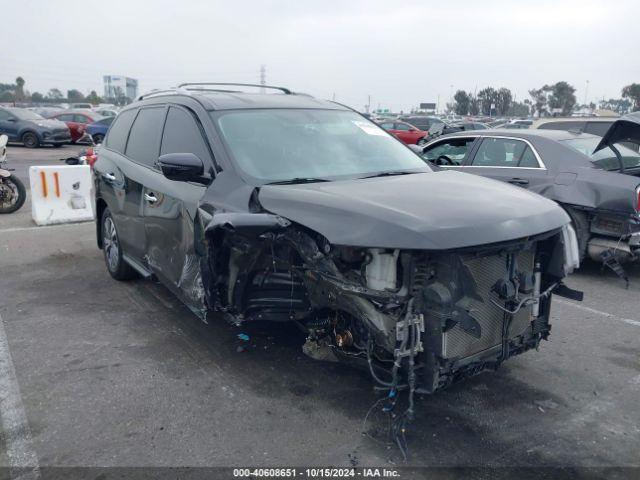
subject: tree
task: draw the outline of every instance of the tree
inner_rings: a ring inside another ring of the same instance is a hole
[[[51,89],[50,89],[47,95],[47,99],[53,100],[54,101],[58,101],[64,98],[64,97],[61,91],[57,88],[53,88]]]
[[[630,99],[633,103],[633,111],[637,111],[640,110],[640,84],[633,83],[626,86],[622,89],[622,97],[626,99]]]
[[[530,102],[526,99],[525,102],[512,102],[508,110],[504,114],[509,116],[520,117],[528,117],[530,114],[530,107],[529,109]]]
[[[498,90],[496,96],[496,109],[498,115],[506,115],[510,108],[513,98],[511,91],[508,89],[503,87]]]
[[[25,99],[24,86],[26,82],[25,81],[22,77],[18,76],[15,81],[16,83],[16,87],[14,91],[15,102],[16,101],[24,101]]]
[[[0,94],[0,102],[5,103],[14,102],[15,98],[13,92],[8,90],[6,90],[1,93]]]
[[[570,115],[576,103],[575,88],[563,80],[553,85],[544,87],[550,94],[548,97],[548,104],[550,109],[555,110],[560,109],[563,116]]]
[[[92,90],[88,96],[85,99],[94,105],[96,105],[103,102],[103,99],[99,96],[97,94],[95,90]]]
[[[470,115],[476,116],[480,114],[480,103],[477,97],[473,95],[469,95],[470,99],[469,112]]]
[[[44,95],[38,92],[33,92],[31,95],[31,101],[35,103],[40,103],[44,101],[45,99]]]
[[[462,90],[458,90],[454,96],[455,103],[454,108],[456,114],[461,115],[468,115],[469,111],[471,96],[466,92]]]
[[[609,99],[600,103],[599,108],[611,110],[621,115],[628,113],[631,109],[633,105],[631,101],[627,99]]]
[[[477,97],[480,102],[480,110],[483,115],[492,115],[492,105],[497,103],[498,93],[493,87],[487,87],[478,92]]]
[[[540,117],[547,112],[547,96],[548,86],[544,85],[542,88],[529,90],[529,94],[532,99],[532,105],[533,109],[532,114]]]
[[[70,101],[78,101],[85,100],[84,96],[80,91],[75,89],[72,89],[67,91],[67,99]]]

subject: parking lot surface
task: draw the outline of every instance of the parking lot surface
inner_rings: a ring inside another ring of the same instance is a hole
[[[341,365],[320,363],[305,357],[300,349],[304,338],[297,329],[283,325],[253,324],[235,328],[216,317],[205,325],[158,283],[142,280],[120,283],[110,278],[96,244],[94,223],[37,228],[31,221],[29,201],[18,213],[0,216],[0,368],[4,374],[2,413],[3,432],[0,465],[77,466],[272,466],[337,465],[424,466],[640,467],[640,267],[629,267],[630,289],[613,274],[588,261],[567,283],[586,294],[582,304],[555,297],[552,309],[552,336],[540,348],[508,361],[499,371],[485,373],[436,395],[418,397],[417,416],[408,433],[409,459],[405,462],[386,436],[387,418],[375,408],[362,429],[365,416],[378,397],[367,374]],[[29,149],[9,146],[8,161],[28,186],[27,166],[61,164],[58,160],[81,147]],[[249,335],[248,343],[238,338],[239,332]]]

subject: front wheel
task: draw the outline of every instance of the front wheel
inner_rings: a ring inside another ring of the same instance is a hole
[[[23,205],[26,199],[26,190],[24,185],[15,175],[11,175],[8,177],[0,177],[0,214],[16,212]]]
[[[104,210],[101,221],[102,244],[105,262],[110,275],[115,279],[120,281],[130,279],[135,276],[135,271],[124,259],[121,245],[113,219],[108,208]]]
[[[22,138],[22,142],[26,148],[37,148],[40,144],[39,138],[38,137],[35,133],[31,132],[27,132],[23,134]]]
[[[102,143],[104,139],[104,135],[100,134],[96,134],[92,136],[93,140],[93,141],[96,145]]]

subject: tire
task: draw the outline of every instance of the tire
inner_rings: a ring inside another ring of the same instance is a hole
[[[0,183],[4,184],[0,188],[4,192],[8,186],[13,193],[13,195],[17,195],[17,199],[12,203],[5,206],[4,201],[0,199],[0,214],[13,213],[22,207],[26,199],[26,190],[24,185],[15,175],[11,175],[8,177],[0,179]]]
[[[115,224],[108,208],[103,211],[101,223],[102,247],[106,266],[111,276],[115,279],[121,281],[132,279],[136,276],[135,270],[124,260],[122,249]]]
[[[93,141],[96,145],[102,143],[104,139],[104,135],[102,134],[96,134],[92,136],[93,140]]]
[[[27,132],[23,134],[21,139],[23,144],[27,148],[38,148],[40,145],[40,141],[37,135],[33,132]]]
[[[571,219],[572,225],[576,233],[580,260],[581,264],[587,253],[588,242],[590,237],[589,226],[589,222],[586,214],[583,212],[573,208],[565,206],[564,208]]]

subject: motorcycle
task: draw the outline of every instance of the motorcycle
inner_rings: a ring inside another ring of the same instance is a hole
[[[7,161],[6,156],[8,137],[5,135],[0,135],[0,214],[15,212],[22,207],[26,199],[26,190],[24,184],[12,173],[13,169],[9,169],[6,165]]]

